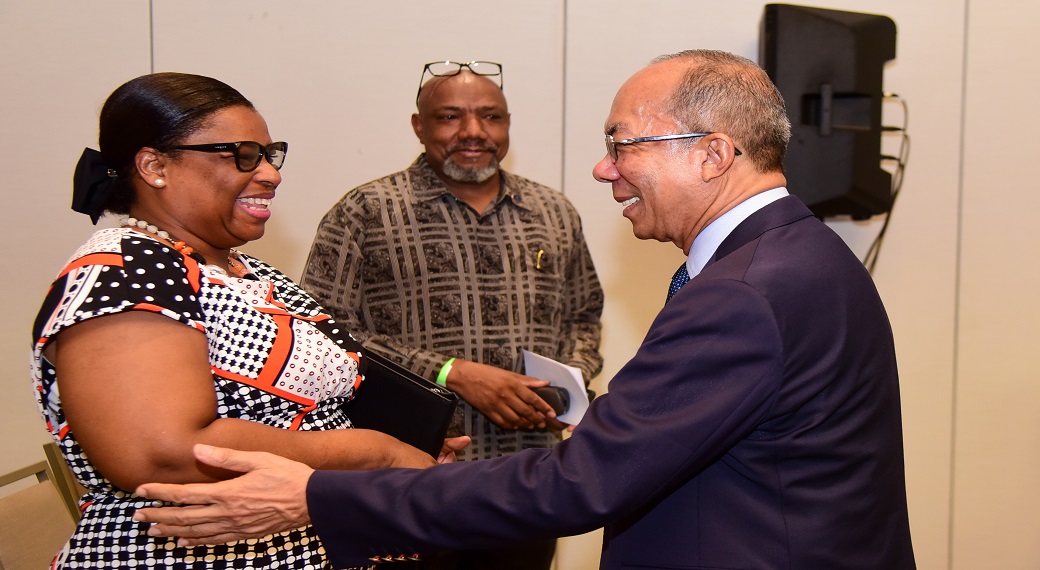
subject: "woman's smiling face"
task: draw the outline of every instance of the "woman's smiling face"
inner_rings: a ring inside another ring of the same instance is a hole
[[[264,235],[265,224],[271,214],[269,206],[281,181],[280,173],[266,160],[261,160],[257,168],[249,172],[239,171],[232,152],[205,152],[189,150],[177,150],[163,156],[161,173],[166,183],[162,189],[144,191],[150,196],[140,196],[139,205],[148,210],[139,216],[191,245],[206,257],[206,250],[219,251],[240,246]],[[266,145],[272,142],[265,120],[254,109],[244,106],[234,106],[217,111],[205,119],[202,127],[178,143],[188,145],[251,141]]]

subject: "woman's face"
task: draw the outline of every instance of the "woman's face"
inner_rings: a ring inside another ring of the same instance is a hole
[[[146,209],[139,217],[170,233],[176,239],[185,241],[209,259],[223,250],[239,246],[263,236],[266,222],[271,214],[269,206],[281,179],[279,172],[265,159],[251,172],[239,171],[232,152],[205,152],[190,150],[181,150],[162,157],[160,173],[165,181],[163,188],[146,188],[147,199],[143,199],[139,191],[139,205]],[[265,120],[253,109],[241,105],[217,111],[205,120],[202,128],[180,141],[179,145],[188,145],[251,141],[266,145],[272,142]]]

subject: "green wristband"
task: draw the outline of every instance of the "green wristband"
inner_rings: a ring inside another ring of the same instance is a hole
[[[440,370],[435,383],[446,387],[447,378],[450,371],[453,363],[457,359],[453,357],[444,364]]]

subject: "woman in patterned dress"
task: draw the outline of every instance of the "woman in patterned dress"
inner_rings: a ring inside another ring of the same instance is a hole
[[[41,413],[80,482],[87,488],[78,529],[56,559],[56,568],[328,568],[321,542],[309,527],[253,540],[214,546],[179,547],[175,540],[150,537],[147,524],[133,521],[134,510],[153,503],[130,491],[145,481],[202,482],[233,477],[234,473],[218,472],[193,460],[192,445],[203,443],[272,452],[320,468],[430,467],[435,459],[382,433],[352,429],[340,408],[362,381],[365,360],[360,346],[294,282],[264,262],[232,249],[263,236],[288,145],[272,141],[264,119],[238,91],[214,79],[189,74],[157,73],[131,80],[111,94],[100,113],[99,152],[86,149],[76,171],[73,208],[97,220],[105,212],[122,215],[120,227],[99,230],[72,256],[51,287],[34,325],[33,377]],[[448,446],[440,461],[453,459]]]

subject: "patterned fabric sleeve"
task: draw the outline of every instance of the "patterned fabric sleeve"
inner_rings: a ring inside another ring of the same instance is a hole
[[[328,211],[319,224],[301,279],[301,287],[315,297],[322,306],[366,347],[407,366],[418,374],[433,380],[442,364],[452,356],[407,345],[387,335],[373,332],[361,320],[363,297],[361,293],[365,256],[362,250],[366,228],[372,226],[382,231],[382,226],[373,220],[378,218],[380,206],[371,202],[364,186],[348,193]]]
[[[204,326],[198,299],[200,276],[197,265],[189,267],[179,253],[150,239],[116,230],[100,231],[72,258],[52,285],[34,328],[34,341],[48,339],[69,326],[96,317],[132,310],[142,310],[162,315],[201,330]]]
[[[585,240],[579,215],[570,203],[563,196],[559,197],[565,204],[574,245],[571,257],[567,262],[565,285],[561,340],[558,360],[582,370],[586,385],[602,370],[603,358],[599,350],[601,335],[601,318],[604,302],[604,296]]]
[[[167,317],[202,331],[205,325],[198,299],[200,275],[196,264],[189,268],[179,253],[152,240],[116,230],[102,230],[94,235],[70,260],[51,286],[33,328],[33,339],[41,350],[47,341],[66,328],[92,318],[134,310],[147,311]]]

